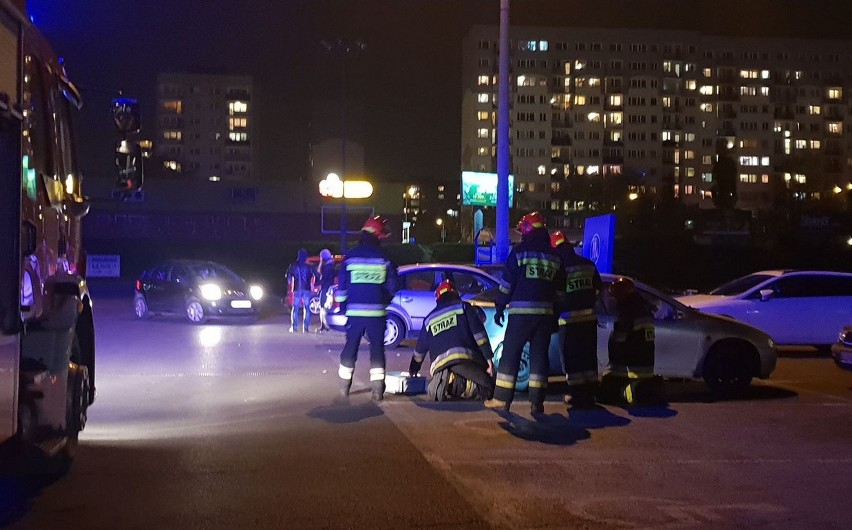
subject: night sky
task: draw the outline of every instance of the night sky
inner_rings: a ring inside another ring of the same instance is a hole
[[[153,136],[156,73],[162,72],[195,72],[251,75],[254,79],[256,173],[266,178],[298,178],[303,175],[305,126],[309,101],[316,95],[333,97],[339,89],[339,66],[319,50],[322,39],[358,39],[367,43],[367,51],[352,61],[351,97],[361,100],[366,111],[365,145],[367,170],[379,180],[456,179],[460,161],[461,41],[471,24],[498,24],[500,0],[27,0],[31,15],[65,61],[70,75],[82,92],[86,104],[80,126],[83,175],[108,175],[112,167],[112,149],[116,140],[108,105],[118,91],[139,98],[144,110],[143,137]],[[723,34],[829,38],[852,38],[852,0],[512,0],[513,25],[590,26],[691,29]]]

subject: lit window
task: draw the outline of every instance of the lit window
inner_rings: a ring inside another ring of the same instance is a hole
[[[761,73],[761,79],[768,79],[770,78],[770,74],[769,70],[762,70]]]
[[[590,175],[599,175],[600,171],[600,166],[594,165],[589,165],[587,169],[587,174]]]
[[[810,143],[810,148],[813,149],[820,149],[821,147],[821,141],[819,140],[811,140]]]
[[[487,75],[479,75],[477,79],[477,84],[480,86],[485,86],[489,85],[489,76]]]
[[[623,113],[619,112],[611,112],[607,114],[607,125],[621,125],[623,122]]]
[[[164,167],[169,170],[179,172],[181,171],[181,165],[179,162],[172,160],[168,160],[164,162]]]
[[[707,78],[713,77],[712,76],[712,70],[709,68],[704,68],[703,71],[703,76]]]
[[[762,166],[766,167],[770,165],[770,157],[766,156],[762,157],[761,158],[761,166]]]
[[[601,118],[600,113],[596,112],[590,112],[587,116],[589,122],[594,123],[599,123]]]
[[[699,90],[700,94],[703,95],[713,95],[714,93],[714,86],[712,85],[702,85]]]
[[[826,131],[832,134],[838,134],[842,133],[842,123],[836,122],[830,122],[826,124]]]
[[[769,96],[770,94],[770,88],[767,86],[764,86],[760,87],[760,95],[765,96]]]
[[[549,42],[547,41],[539,41],[538,44],[539,51],[548,51],[549,47]]]
[[[575,95],[574,98],[574,105],[577,106],[581,106],[586,104],[586,96],[584,95]]]
[[[477,154],[480,156],[488,156],[489,154],[489,148],[487,147],[479,147],[477,150]]]
[[[248,110],[248,103],[240,101],[229,102],[229,115],[232,115],[242,113],[246,113]]]
[[[489,118],[489,113],[486,111],[479,111],[477,114],[478,119],[481,120],[488,120]]]
[[[828,89],[828,98],[830,99],[837,100],[841,99],[842,95],[842,88],[837,87],[833,87]]]
[[[704,112],[713,113],[714,109],[713,103],[702,103],[700,106],[700,110]]]
[[[600,78],[595,77],[591,77],[588,81],[588,86],[591,87],[595,87],[600,86]]]
[[[619,94],[615,94],[617,95],[613,95],[609,96],[609,104],[613,106],[621,106],[623,103],[623,96]]]
[[[440,185],[437,187],[437,191],[439,192],[443,192],[445,191],[445,187],[444,185]]]
[[[248,142],[248,134],[244,132],[229,132],[229,140],[236,142]]]
[[[482,93],[478,94],[478,102],[481,103],[488,103],[490,100],[490,95],[485,93]]]
[[[229,118],[229,130],[232,131],[236,129],[241,129],[247,128],[248,121],[247,118]]]
[[[761,177],[761,182],[764,184],[768,184],[769,182],[769,175],[767,174],[762,174]]]
[[[821,107],[817,105],[810,105],[808,108],[808,113],[811,115],[820,115],[821,113]]]
[[[491,131],[487,128],[479,128],[477,134],[479,139],[485,139],[489,138],[489,131]]]
[[[687,80],[685,85],[687,90],[693,91],[696,90],[697,86],[697,82],[694,80]]]
[[[179,114],[182,112],[182,100],[164,100],[163,103],[163,110],[173,112]]]
[[[164,140],[169,140],[180,141],[182,138],[182,132],[180,131],[164,131],[163,136]]]

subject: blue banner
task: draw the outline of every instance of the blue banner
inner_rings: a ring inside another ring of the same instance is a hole
[[[613,261],[613,254],[615,231],[615,214],[608,214],[606,215],[587,218],[585,221],[582,255],[594,262],[600,273],[612,273]]]

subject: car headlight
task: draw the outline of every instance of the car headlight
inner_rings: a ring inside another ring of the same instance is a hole
[[[249,294],[253,300],[258,301],[263,297],[263,290],[260,286],[256,285],[251,285],[249,289]]]
[[[211,301],[215,301],[221,299],[222,295],[221,289],[218,285],[214,284],[200,284],[200,290],[201,296],[207,300]]]
[[[768,339],[768,344],[770,349],[775,349],[776,345],[773,339],[771,337],[769,338]]]

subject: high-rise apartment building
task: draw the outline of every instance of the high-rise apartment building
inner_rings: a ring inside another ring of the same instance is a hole
[[[177,177],[212,181],[243,182],[254,178],[252,143],[252,78],[243,76],[193,74],[159,74],[157,86],[157,130],[154,142],[156,158],[166,172]]]
[[[686,204],[712,209],[713,167],[722,146],[737,166],[737,207],[756,211],[772,209],[782,196],[800,201],[821,200],[852,188],[852,42],[722,37],[687,31],[515,27],[511,33],[511,143],[512,171],[523,207],[546,210],[554,220],[586,206],[564,189],[573,174],[594,179],[623,178],[633,182],[631,196],[653,195],[674,197]],[[463,67],[462,170],[495,171],[498,62],[498,27],[475,26],[464,40]]]

